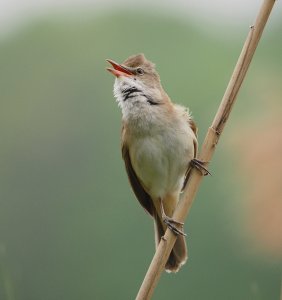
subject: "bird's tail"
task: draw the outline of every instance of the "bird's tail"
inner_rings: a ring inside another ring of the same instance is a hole
[[[174,273],[178,271],[182,265],[184,265],[188,257],[187,252],[187,248],[185,240],[185,237],[179,234],[176,240],[176,241],[167,261],[165,266],[165,270],[168,272],[174,272]],[[154,215],[155,234],[155,238],[156,246],[157,247],[159,243],[161,238],[164,234],[167,227],[160,218],[156,211]]]

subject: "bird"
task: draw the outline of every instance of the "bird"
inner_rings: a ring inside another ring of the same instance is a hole
[[[191,170],[194,166],[205,175],[208,173],[202,162],[196,158],[198,146],[197,135],[197,127],[188,108],[173,103],[161,85],[160,77],[156,69],[155,64],[148,60],[143,53],[129,56],[121,65],[110,59],[106,59],[112,66],[106,69],[115,76],[114,89],[114,96],[122,112],[121,150],[130,184],[136,197],[145,210],[154,219],[155,243],[157,247],[167,228],[171,229],[177,236],[174,246],[165,265],[166,271],[176,273],[186,261],[188,257],[183,223],[173,219],[172,216],[189,176]]]

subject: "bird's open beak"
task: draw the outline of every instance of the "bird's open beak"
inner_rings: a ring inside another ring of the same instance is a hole
[[[106,61],[110,63],[113,67],[113,69],[111,68],[107,68],[107,70],[117,77],[123,76],[127,76],[128,77],[133,75],[133,73],[127,68],[126,67],[119,64],[113,61],[114,60],[107,59]]]

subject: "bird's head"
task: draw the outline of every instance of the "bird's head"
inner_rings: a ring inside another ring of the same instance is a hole
[[[139,54],[128,57],[121,65],[110,59],[106,60],[111,64],[113,68],[107,68],[108,71],[115,75],[116,79],[114,87],[114,93],[120,106],[122,107],[138,103],[138,104],[143,106],[148,105],[156,105],[161,104],[164,92],[161,85],[159,76],[153,63],[145,58],[144,54]]]

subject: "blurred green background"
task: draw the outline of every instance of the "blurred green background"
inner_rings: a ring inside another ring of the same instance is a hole
[[[110,12],[73,16],[47,16],[20,28],[0,41],[0,97],[1,101],[0,120],[0,300],[115,299],[134,299],[154,252],[153,222],[140,206],[129,186],[120,151],[120,125],[121,113],[112,97],[113,77],[105,71],[107,57],[121,62],[130,55],[141,52],[156,63],[164,88],[175,102],[189,106],[199,127],[199,138],[201,142],[218,106],[244,41],[249,23],[242,29],[226,34],[210,34],[199,24],[180,21],[176,16],[168,17],[161,14]],[[277,120],[276,133],[272,138],[281,141],[282,133],[280,118],[281,114],[282,43],[280,23],[265,32],[229,122],[210,167],[213,176],[205,178],[185,225],[190,259],[177,275],[164,273],[152,299],[256,299],[260,300],[279,299],[281,286],[282,244],[281,172],[263,171],[256,162],[252,165],[241,164],[251,145],[255,154],[260,137],[252,141],[253,133]],[[271,212],[266,216],[258,214],[248,202],[257,197],[250,196],[252,183],[256,189],[264,187],[253,182],[253,175],[258,173],[269,183],[273,177],[280,178],[275,207],[269,198],[261,199],[278,212],[277,221],[270,231],[262,232],[275,217]],[[248,225],[253,218],[262,222],[258,230],[255,222]],[[279,231],[270,241],[261,237],[270,237],[275,230]],[[261,157],[268,159],[272,155],[270,150]]]

